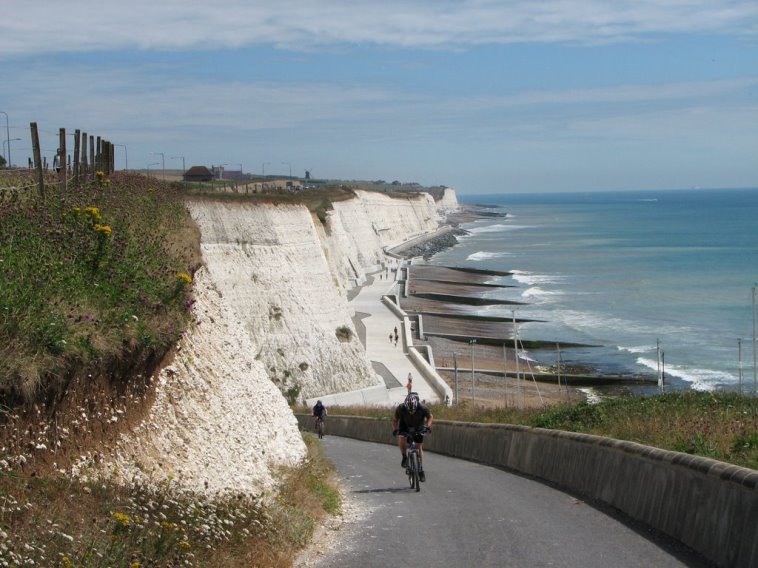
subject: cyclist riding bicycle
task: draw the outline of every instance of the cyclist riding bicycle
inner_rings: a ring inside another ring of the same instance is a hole
[[[392,419],[393,435],[398,437],[398,445],[402,456],[401,467],[405,468],[407,465],[407,458],[406,454],[407,446],[407,440],[404,434],[408,433],[410,429],[418,430],[425,426],[430,432],[433,419],[432,414],[429,409],[422,405],[416,392],[410,392],[403,403],[398,406]],[[419,477],[420,481],[425,481],[425,474],[423,468],[423,434],[416,434],[414,438],[419,451]]]
[[[312,415],[314,418],[314,422],[317,427],[319,420],[323,421],[328,413],[327,408],[323,405],[321,400],[318,400],[314,406],[312,410]]]

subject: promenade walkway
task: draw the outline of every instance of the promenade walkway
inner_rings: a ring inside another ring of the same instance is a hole
[[[420,374],[406,354],[406,344],[403,340],[402,320],[382,302],[382,296],[398,293],[398,264],[394,263],[389,269],[372,274],[357,294],[350,302],[365,330],[365,346],[367,357],[374,367],[383,377],[388,388],[389,403],[401,403],[407,392],[405,386],[407,382],[408,372],[412,374],[414,391],[418,392],[421,400],[435,401],[439,400],[439,396]],[[398,334],[398,342],[393,341],[395,329]],[[393,340],[389,341],[392,333]]]

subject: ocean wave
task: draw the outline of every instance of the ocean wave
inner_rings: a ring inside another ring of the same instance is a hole
[[[521,296],[525,298],[545,298],[557,296],[563,294],[563,292],[557,291],[551,291],[545,290],[537,286],[532,286],[523,292]]]
[[[676,377],[692,384],[693,390],[708,391],[714,390],[720,384],[727,383],[736,384],[738,378],[727,372],[708,369],[693,369],[678,365],[665,364],[664,368],[665,374]],[[657,371],[658,367],[656,360],[641,357],[636,360],[638,364],[653,370]]]
[[[483,261],[497,258],[501,258],[509,256],[513,256],[513,253],[505,252],[490,252],[480,251],[470,255],[465,259],[468,261]]]
[[[559,275],[536,274],[531,272],[518,270],[512,270],[512,278],[517,282],[531,286],[541,284],[553,284],[561,282],[564,278],[563,276]]]
[[[482,227],[476,227],[468,229],[468,232],[472,235],[491,233],[505,232],[523,229],[532,227],[524,225],[516,225],[497,223],[499,224],[495,224]]]
[[[627,347],[621,346],[617,346],[618,351],[623,351],[634,354],[655,351],[656,347],[655,345],[649,345],[645,346],[633,346]]]

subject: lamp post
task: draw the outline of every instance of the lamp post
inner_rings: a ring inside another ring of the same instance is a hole
[[[148,164],[147,168],[147,172],[148,178],[150,175],[150,170],[151,166],[157,165],[161,164],[157,162],[154,163],[152,163]]]
[[[475,403],[475,376],[474,353],[474,346],[476,343],[476,339],[473,338],[469,340],[471,347],[472,373],[472,404]]]
[[[0,111],[0,113],[5,115],[6,123],[6,139],[8,148],[7,153],[7,165],[9,168],[11,164],[10,149],[9,125],[8,117],[7,113],[3,111]]]
[[[272,163],[270,162],[264,162],[262,165],[262,177],[265,177],[265,165],[269,165]]]
[[[3,143],[3,154],[5,157],[5,147],[7,143],[8,149],[8,155],[10,155],[10,141],[19,141],[22,139],[20,138],[14,138],[12,139],[4,140]],[[10,167],[10,164],[9,157],[6,163],[6,167]]]
[[[127,148],[125,144],[114,144],[112,145],[122,147],[124,148],[125,156],[125,170],[128,171],[128,155]]]
[[[292,175],[292,170],[291,163],[289,162],[281,162],[281,164],[290,166],[289,167],[289,176],[291,179]]]
[[[183,175],[184,175],[186,171],[185,164],[185,157],[183,156],[174,156],[176,157],[171,157],[171,159],[181,159],[182,161],[182,171]]]
[[[456,406],[460,404],[459,395],[458,372],[457,356],[457,352],[453,352],[454,362],[454,372],[455,394],[455,402]]]
[[[156,152],[151,152],[151,155],[160,155],[162,159],[162,177],[165,182],[165,157],[164,153]]]

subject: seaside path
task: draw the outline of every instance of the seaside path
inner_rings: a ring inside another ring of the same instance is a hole
[[[710,565],[697,555],[680,545],[582,500],[540,482],[494,468],[429,452],[424,457],[427,479],[419,493],[410,490],[406,476],[400,466],[399,452],[396,447],[328,435],[322,441],[324,449],[345,482],[348,513],[340,529],[315,542],[309,554],[303,554],[294,566],[312,568],[383,568],[389,566],[563,567],[568,568],[636,568],[642,566],[661,568],[703,568]]]
[[[382,301],[382,295],[397,293],[398,289],[396,281],[397,273],[391,269],[373,273],[350,303],[365,328],[365,346],[367,357],[375,367],[382,366],[385,380],[389,387],[389,402],[395,404],[402,402],[407,392],[405,388],[407,382],[408,372],[412,373],[414,389],[422,400],[435,401],[439,398],[437,394],[418,372],[404,351],[403,343],[401,319],[390,310]],[[389,335],[397,328],[399,338],[397,343],[389,341]]]

